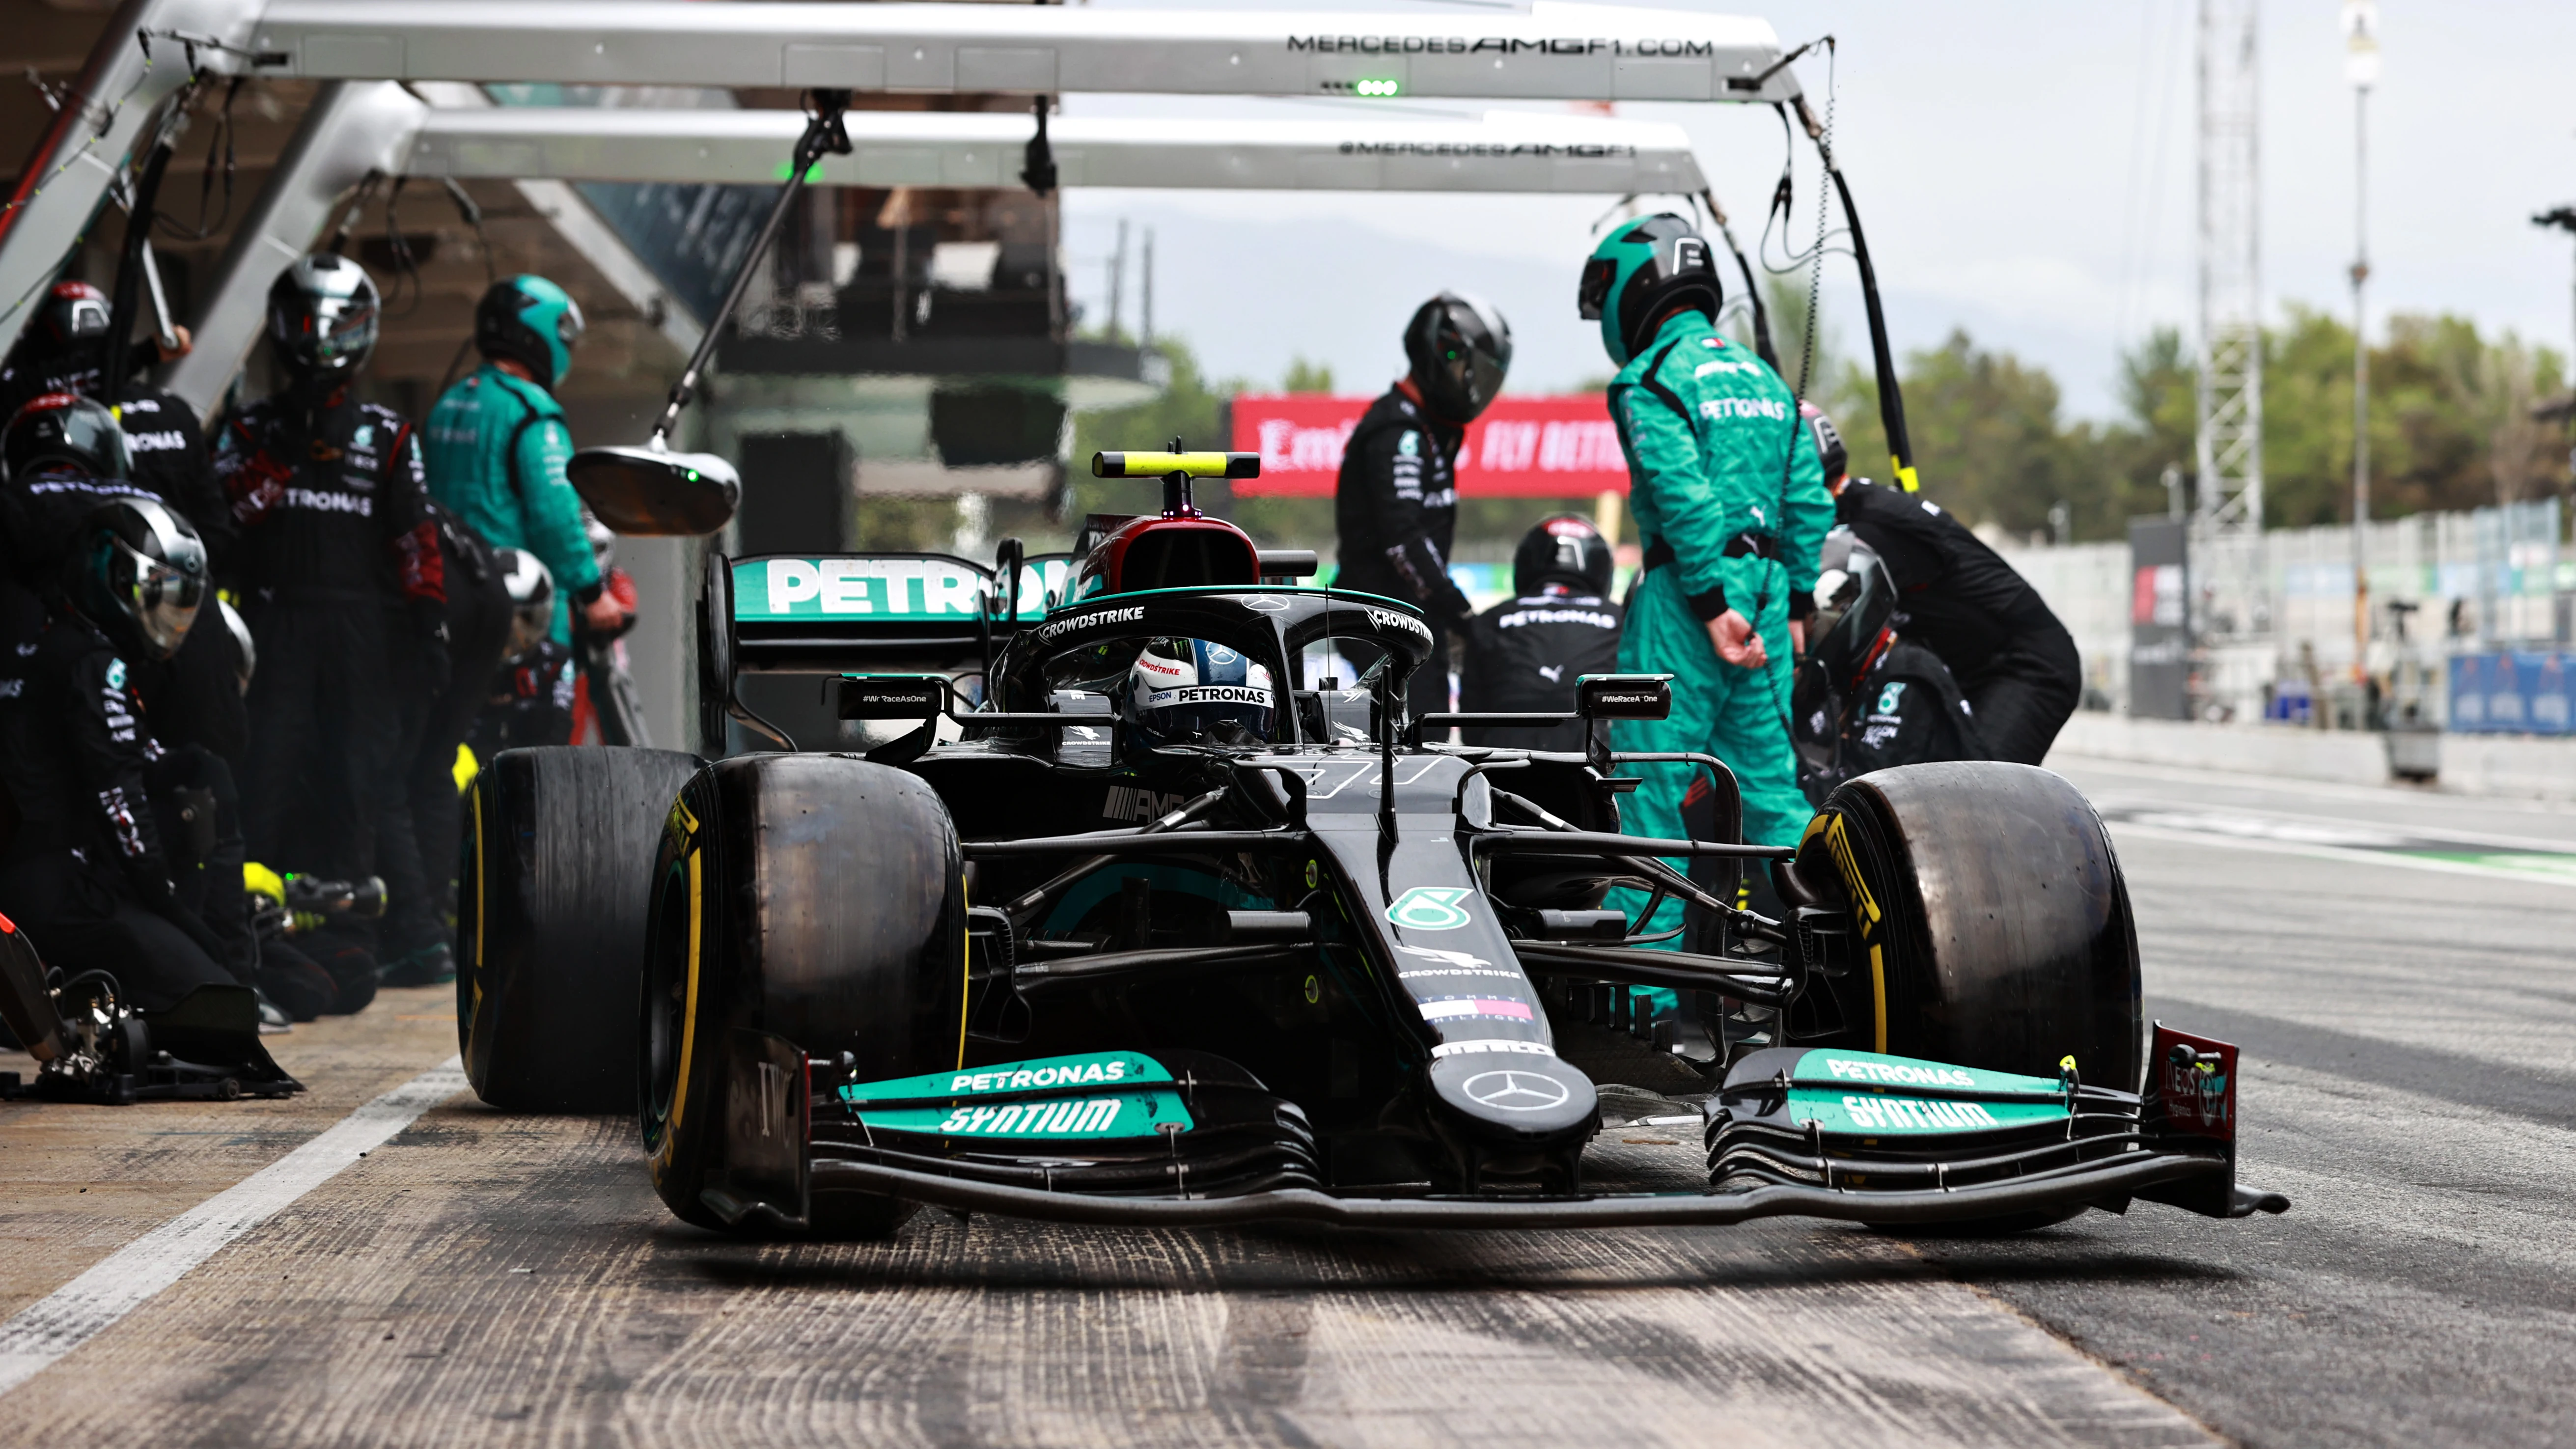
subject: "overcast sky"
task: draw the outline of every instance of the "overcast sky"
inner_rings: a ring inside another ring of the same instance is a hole
[[[2156,324],[2193,326],[2194,0],[1844,1],[1763,10],[1787,45],[1830,31],[1840,39],[1837,130],[1901,348],[1932,345],[1955,326],[2054,372],[2074,416],[2109,414],[2117,352]],[[1397,334],[1413,303],[1445,285],[1484,292],[1507,313],[1520,343],[1514,390],[1555,391],[1608,370],[1595,335],[1573,315],[1574,276],[1608,198],[1096,191],[1070,193],[1066,213],[1076,295],[1100,314],[1117,220],[1157,231],[1156,324],[1189,340],[1216,372],[1275,381],[1295,355],[1331,363],[1343,391],[1373,391],[1402,366]],[[2382,1],[2385,76],[2372,98],[2372,330],[2392,311],[2449,311],[2567,350],[2576,243],[2528,223],[2533,212],[2576,199],[2576,0]],[[2336,0],[2270,0],[2263,30],[2263,263],[2266,298],[2347,311],[2352,237],[2353,97],[2343,78]],[[1766,109],[1631,103],[1620,115],[1683,124],[1748,247],[1781,164],[1781,131]],[[1072,113],[1315,117],[1359,102],[1072,97]],[[1867,345],[1848,262],[1834,262],[1827,275],[1828,328],[1848,356]],[[1798,238],[1814,227],[1811,153],[1800,156]],[[1477,103],[1390,103],[1385,114],[1474,115]],[[1797,68],[1821,113],[1828,68],[1812,56]]]

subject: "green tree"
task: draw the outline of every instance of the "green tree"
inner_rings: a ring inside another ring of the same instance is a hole
[[[1281,389],[1286,394],[1332,394],[1335,389],[1334,373],[1328,364],[1311,363],[1301,355],[1293,359]]]

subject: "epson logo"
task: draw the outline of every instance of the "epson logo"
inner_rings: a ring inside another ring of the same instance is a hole
[[[1097,610],[1091,613],[1051,622],[1041,626],[1037,632],[1037,637],[1042,643],[1049,642],[1067,633],[1099,625],[1141,623],[1144,610],[1143,605],[1126,608]]]

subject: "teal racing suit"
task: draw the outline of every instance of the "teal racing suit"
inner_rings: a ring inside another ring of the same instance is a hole
[[[561,405],[544,388],[487,363],[444,393],[432,411],[425,431],[428,486],[433,498],[466,521],[493,549],[519,548],[534,554],[552,574],[556,601],[551,635],[557,644],[570,644],[569,606],[596,598],[601,582],[597,561],[585,531],[581,501],[564,473],[573,448]]]
[[[1618,373],[1607,396],[1631,473],[1630,507],[1647,560],[1631,595],[1619,652],[1620,672],[1672,674],[1672,707],[1667,720],[1619,722],[1613,740],[1619,751],[1710,753],[1733,770],[1741,791],[1746,842],[1793,847],[1812,812],[1798,787],[1789,718],[1793,673],[1788,621],[1804,617],[1819,572],[1818,551],[1835,515],[1815,448],[1806,442],[1793,393],[1771,367],[1717,333],[1703,314],[1687,311],[1665,322],[1651,344]],[[1622,812],[1624,832],[1659,838],[1685,837],[1682,806],[1698,767],[1673,763],[1636,765],[1642,784]],[[1763,640],[1769,662],[1753,669],[1726,665],[1716,652],[1707,623],[1731,609],[1750,620]],[[1660,932],[1681,925],[1682,903],[1668,899],[1637,932]],[[1634,915],[1647,905],[1644,892],[1621,891],[1609,903]]]

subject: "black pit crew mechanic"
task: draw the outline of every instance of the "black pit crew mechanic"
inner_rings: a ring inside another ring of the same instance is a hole
[[[1505,380],[1513,348],[1508,324],[1488,302],[1446,291],[1420,306],[1404,332],[1409,372],[1367,409],[1348,441],[1338,477],[1335,510],[1340,560],[1334,586],[1411,602],[1423,609],[1432,631],[1432,654],[1410,679],[1408,705],[1412,715],[1448,708],[1448,639],[1466,628],[1474,615],[1470,603],[1448,574],[1456,516],[1455,463],[1467,426],[1490,405]],[[1373,646],[1358,645],[1345,650],[1354,665],[1365,670],[1379,657]]]
[[[60,281],[50,287],[46,299],[0,367],[0,419],[11,417],[37,397],[68,392],[111,405],[126,436],[129,466],[122,476],[176,509],[201,536],[219,573],[228,562],[233,535],[228,510],[212,475],[204,432],[195,410],[175,394],[130,377],[110,396],[103,378],[112,323],[109,300],[100,289],[82,281]],[[166,356],[139,347],[133,355],[138,366]]]
[[[20,583],[42,599],[62,588],[63,570],[82,524],[98,507],[117,498],[154,499],[186,518],[188,511],[161,489],[171,486],[169,470],[144,475],[127,453],[133,437],[107,405],[76,393],[54,391],[30,400],[8,419],[0,448],[6,483],[0,483],[0,529],[6,533],[9,566]],[[191,630],[172,659],[140,657],[127,661],[156,709],[156,733],[166,747],[199,746],[238,766],[246,744],[247,720],[237,682],[247,662],[228,629]]]
[[[1613,562],[1611,546],[1588,517],[1559,513],[1535,524],[1517,546],[1514,559],[1514,596],[1475,617],[1468,632],[1461,671],[1460,708],[1466,712],[1572,712],[1576,705],[1577,682],[1584,673],[1615,673],[1623,610],[1612,600]],[[1576,751],[1584,747],[1581,726],[1570,723],[1542,729],[1470,728],[1462,734],[1473,746]]]
[[[1939,655],[1972,707],[1990,759],[2039,765],[2081,698],[2082,664],[2071,637],[2034,588],[1954,517],[1921,495],[1847,476],[1847,451],[1828,417],[1810,408],[1806,410],[1836,502],[1836,517],[1883,561],[1897,589],[1897,632]]]
[[[1799,787],[1817,807],[1844,780],[1899,765],[1990,758],[1974,713],[1939,656],[1895,632],[1896,589],[1882,562],[1845,527],[1830,531],[1822,549],[1809,652],[1798,661],[1793,701],[1793,742],[1799,756]]]
[[[230,787],[221,763],[199,750],[173,756],[152,735],[130,659],[169,656],[189,630],[210,593],[203,546],[183,519],[154,499],[118,499],[100,508],[82,532],[63,587],[18,659],[17,687],[0,705],[0,771],[20,816],[0,865],[0,908],[37,943],[49,963],[72,975],[101,970],[113,977],[128,1003],[147,1010],[169,1007],[202,985],[249,984],[251,967],[238,838],[219,843],[217,815]],[[192,849],[164,834],[180,818],[203,823],[205,840]]]
[[[268,339],[289,380],[284,389],[227,417],[217,436],[216,471],[242,535],[236,571],[262,658],[248,699],[253,739],[244,791],[252,856],[273,866],[348,880],[373,876],[377,796],[390,778],[401,732],[386,671],[397,657],[425,679],[445,681],[448,671],[443,560],[429,506],[419,440],[411,423],[390,409],[351,398],[349,386],[372,352],[379,318],[377,289],[357,263],[327,253],[304,256],[279,275],[268,299]],[[302,817],[289,841],[289,813]]]

